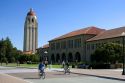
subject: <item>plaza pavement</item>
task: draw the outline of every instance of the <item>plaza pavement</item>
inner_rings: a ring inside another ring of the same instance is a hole
[[[23,79],[12,76],[5,74],[0,74],[0,83],[31,83],[29,81],[23,80]]]
[[[114,80],[118,80],[125,81],[125,75],[122,75],[122,69],[71,69],[71,71],[72,73],[77,74],[89,76],[97,77],[110,79]]]
[[[125,75],[122,75],[122,69],[78,69],[74,68],[72,69],[71,67],[70,71],[71,69],[71,73],[76,74],[90,76],[104,78],[115,80],[125,81]],[[64,71],[61,69],[51,69],[54,71]]]
[[[125,75],[122,75],[122,69],[72,69],[71,67],[71,73],[83,75],[97,77],[110,79],[114,80],[118,80],[125,81]],[[10,70],[4,70],[4,67],[0,67],[0,83],[18,83],[16,82],[21,83],[31,83],[27,81],[26,81],[23,79],[16,77],[11,76],[4,73],[15,73],[19,72],[17,73],[21,72],[19,73],[24,72],[36,72],[39,70],[35,69],[27,69],[23,68],[23,69],[18,68],[20,69],[14,68],[14,70],[11,66],[11,68],[6,68]],[[62,69],[50,68],[52,69],[46,69],[46,72],[50,72],[54,71],[61,72],[64,70]]]

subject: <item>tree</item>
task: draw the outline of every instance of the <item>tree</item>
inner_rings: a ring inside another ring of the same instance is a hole
[[[6,61],[5,58],[6,60],[5,54],[6,56],[6,42],[5,44],[4,40],[3,38],[0,42],[0,61],[2,66],[2,63]]]
[[[13,48],[13,52],[12,53],[16,61],[19,61],[19,57],[22,55],[22,51],[21,50],[17,50],[17,48]]]
[[[120,44],[114,43],[106,43],[108,44],[103,44],[105,45],[101,46],[95,50],[95,51],[91,56],[92,63],[93,62],[95,62],[98,63],[96,62],[101,63],[115,63],[119,61],[121,61],[121,59],[122,55],[121,57],[122,50],[122,46]]]
[[[13,47],[13,46],[8,36],[4,41],[3,37],[0,41],[0,61],[3,62],[3,59],[6,58],[6,62],[10,62],[8,63],[13,62],[15,62],[15,58],[17,60],[18,55],[19,57],[19,53],[17,49],[18,48]]]
[[[34,62],[38,62],[39,60],[39,58],[37,54],[32,54],[31,57],[31,61]]]
[[[14,59],[13,54],[12,56],[13,46],[8,36],[5,41],[6,45],[6,57],[9,63],[10,62],[14,62],[12,60]]]

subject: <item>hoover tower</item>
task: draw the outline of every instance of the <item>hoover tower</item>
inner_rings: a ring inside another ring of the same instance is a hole
[[[30,9],[28,13],[27,14],[25,21],[24,28],[24,41],[23,50],[24,54],[25,52],[36,53],[36,49],[38,46],[38,27],[37,18],[33,10],[34,9]]]

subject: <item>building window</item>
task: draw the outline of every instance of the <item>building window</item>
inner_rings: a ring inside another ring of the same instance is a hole
[[[91,49],[94,50],[94,44],[91,44]]]
[[[77,38],[79,39],[75,39],[74,43],[74,47],[77,48],[81,47],[81,38]]]
[[[32,23],[34,23],[34,19],[32,19]]]
[[[68,44],[67,42],[68,46],[67,44],[68,48],[73,48],[73,40],[68,40]]]
[[[61,47],[62,49],[66,49],[66,41],[62,41],[61,43]]]
[[[90,46],[91,45],[87,44],[87,50],[90,50]]]
[[[51,43],[51,50],[55,50],[55,43]]]
[[[60,49],[60,42],[56,43],[56,48],[57,50]]]

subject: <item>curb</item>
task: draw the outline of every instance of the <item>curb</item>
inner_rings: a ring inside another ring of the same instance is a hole
[[[96,75],[86,74],[73,72],[69,72],[73,74],[75,74],[84,75],[93,77],[97,77],[102,78],[114,80],[125,81],[125,79],[112,77],[104,76]],[[64,71],[55,70],[51,70],[54,71],[58,72],[62,72]]]
[[[70,73],[76,74],[89,76],[96,77],[109,79],[116,80],[125,81],[125,79],[112,77],[105,76],[95,75],[85,74],[72,72]]]

